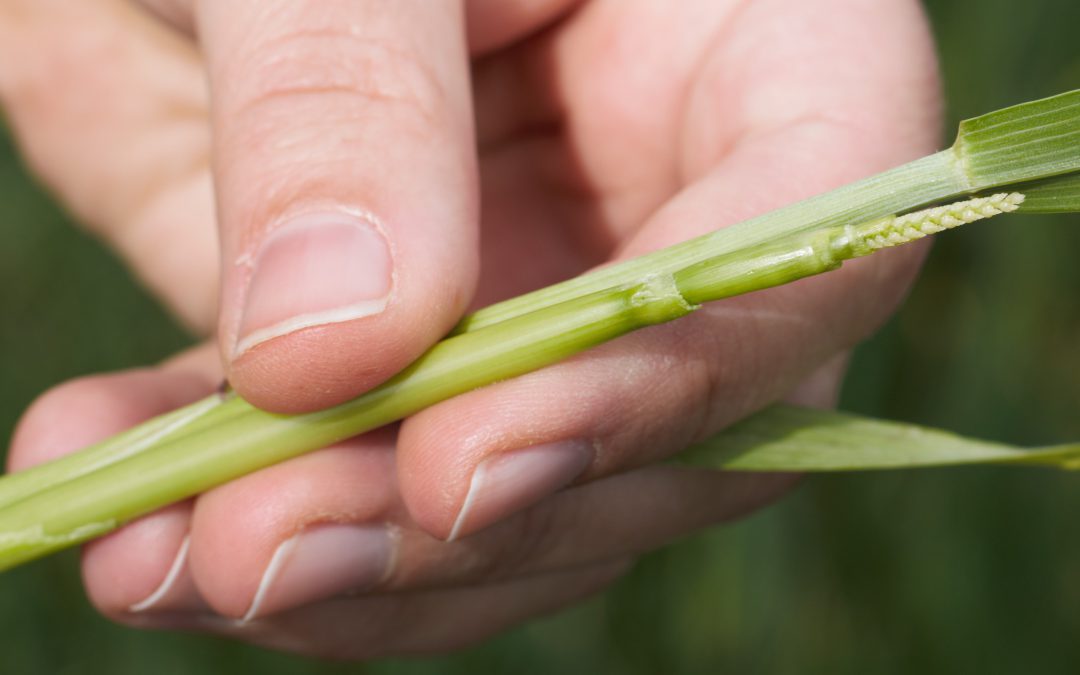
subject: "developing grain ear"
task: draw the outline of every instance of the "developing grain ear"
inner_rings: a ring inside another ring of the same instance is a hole
[[[907,243],[945,230],[1000,214],[1015,211],[1024,200],[1024,194],[1014,193],[998,193],[988,197],[972,199],[914,212],[901,216],[882,219],[863,226],[856,226],[854,234],[868,247],[870,252]]]

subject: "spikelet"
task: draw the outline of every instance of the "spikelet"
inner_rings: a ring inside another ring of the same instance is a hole
[[[1024,200],[1024,196],[1019,193],[1000,193],[991,196],[961,201],[875,222],[866,229],[858,232],[866,246],[873,250],[891,247],[907,243],[941,231],[1004,213],[1015,211]]]

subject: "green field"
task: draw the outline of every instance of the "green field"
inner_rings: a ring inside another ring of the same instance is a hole
[[[1080,541],[1071,519],[1080,512],[1080,475],[1038,470],[981,468],[815,477],[784,503],[731,527],[719,528],[644,558],[634,571],[605,595],[579,608],[520,629],[476,649],[441,659],[334,665],[288,657],[211,638],[140,632],[114,626],[94,614],[81,592],[75,554],[58,556],[0,576],[0,674],[340,673],[929,673],[1075,673],[1080,667]],[[945,427],[962,433],[1030,446],[1080,439],[1080,263],[1080,217],[1006,217],[941,237],[913,294],[896,319],[856,353],[841,407],[863,413]],[[19,166],[8,138],[0,133],[0,438],[8,437],[20,412],[44,389],[73,376],[153,362],[190,342],[101,246],[77,230]],[[1080,4],[1074,0],[936,0],[928,2],[940,44],[951,126],[960,118],[1080,86]]]

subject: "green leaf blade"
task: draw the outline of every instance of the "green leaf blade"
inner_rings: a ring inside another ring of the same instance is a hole
[[[780,405],[764,410],[708,440],[689,449],[681,459],[689,464],[716,469],[771,472],[834,472],[935,467],[980,464],[1021,464],[1080,469],[1080,443],[1029,449],[963,437],[946,431],[904,423],[872,419],[846,413]]]
[[[1076,151],[1080,142],[1080,89],[1050,97],[1013,106],[961,122],[954,148],[975,190],[1072,172],[1080,170],[1080,154]]]
[[[1022,213],[1049,214],[1074,213],[1080,211],[1080,172],[1076,172],[1018,185],[1015,189],[1025,195],[1025,202],[1019,207]]]

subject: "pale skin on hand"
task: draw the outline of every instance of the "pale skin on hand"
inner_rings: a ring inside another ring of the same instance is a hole
[[[155,1],[156,16],[122,0],[78,5],[22,0],[0,7],[0,61],[16,65],[0,74],[0,92],[23,151],[37,172],[81,218],[108,238],[148,284],[191,325],[206,332],[217,322],[221,343],[156,369],[78,381],[46,395],[28,414],[13,445],[13,467],[26,466],[81,446],[210,391],[224,371],[244,397],[275,410],[313,410],[352,397],[394,373],[447,331],[466,310],[734,222],[922,155],[938,145],[938,87],[928,30],[915,2],[761,0],[752,3],[538,2],[395,3],[394,12],[363,2],[321,2],[317,13],[289,3]],[[813,280],[705,308],[686,320],[622,339],[562,365],[451,400],[408,419],[398,432],[381,432],[265,470],[138,522],[88,547],[83,572],[91,599],[107,614],[124,622],[214,630],[257,643],[316,654],[353,657],[450,649],[575,601],[612,581],[635,554],[768,502],[789,484],[790,478],[736,477],[653,465],[685,444],[799,388],[804,401],[828,402],[844,352],[888,315],[914,274],[919,251],[896,251]],[[447,620],[467,604],[491,607],[484,619],[467,625]],[[334,251],[366,256],[365,275],[336,261]],[[355,628],[345,640],[329,629],[344,622]],[[47,423],[58,409],[71,421],[62,427]],[[319,564],[321,559],[354,562],[347,570]],[[219,617],[257,619],[238,626]]]

